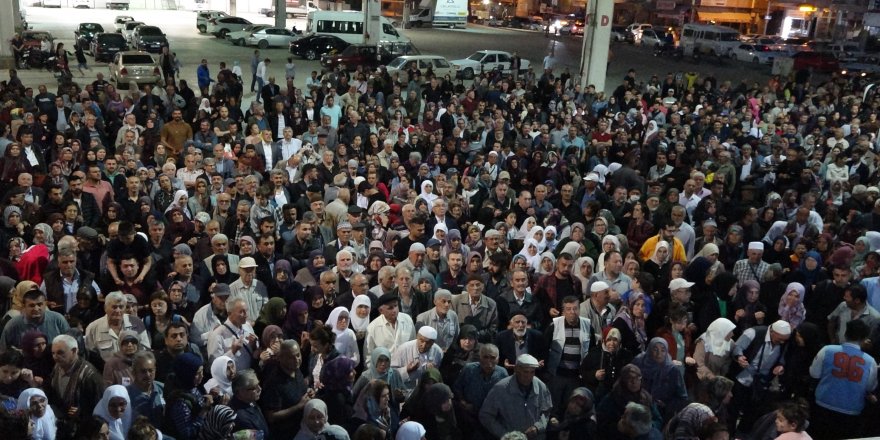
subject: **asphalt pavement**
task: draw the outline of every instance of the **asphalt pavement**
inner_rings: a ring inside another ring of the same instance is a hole
[[[192,84],[196,82],[196,68],[202,57],[208,60],[212,74],[216,73],[219,62],[224,61],[230,66],[238,60],[246,77],[250,75],[249,59],[254,49],[234,46],[229,42],[204,34],[199,34],[196,28],[196,14],[192,11],[142,10],[117,11],[100,9],[49,9],[30,7],[27,12],[28,20],[33,29],[50,31],[56,39],[71,48],[74,38],[73,31],[80,22],[99,22],[108,30],[114,29],[114,18],[118,15],[131,15],[137,20],[160,27],[167,35],[171,47],[183,64],[182,77]],[[540,71],[545,56],[553,50],[557,70],[569,69],[573,75],[578,69],[583,39],[579,36],[545,36],[543,32],[492,27],[470,24],[466,29],[425,28],[401,30],[423,54],[440,54],[451,60],[466,57],[477,50],[486,49],[504,50],[517,53],[535,66],[536,71]],[[692,71],[712,75],[720,80],[766,82],[770,72],[769,66],[756,67],[748,63],[732,61],[695,63],[691,60],[676,60],[664,57],[655,57],[651,49],[615,42],[611,48],[612,56],[606,86],[609,92],[618,86],[619,82],[630,68],[634,68],[639,78],[646,80],[653,74],[663,77],[668,73],[688,72]],[[261,51],[261,56],[272,58],[271,72],[278,78],[284,78],[284,64],[290,55],[287,48],[270,48]],[[311,70],[321,70],[318,62],[295,58],[297,73],[296,86],[302,87]],[[25,71],[19,74],[27,85],[54,84],[55,80],[49,72]],[[274,24],[274,19],[251,13],[239,14],[254,23]],[[93,77],[97,71],[107,71],[107,63],[96,63],[88,56],[92,70],[85,72],[87,77]],[[296,25],[298,29],[305,29],[305,18],[287,19],[287,28]],[[74,78],[80,78],[79,73],[74,69]],[[245,95],[245,104],[253,97]]]

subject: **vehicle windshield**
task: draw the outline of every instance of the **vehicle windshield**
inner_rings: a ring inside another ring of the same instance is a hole
[[[101,37],[101,41],[106,44],[110,44],[119,45],[125,44],[125,39],[122,35],[114,33],[109,34],[105,34]]]
[[[252,32],[258,32],[262,30],[271,27],[267,25],[248,25],[246,29]]]
[[[81,30],[88,32],[99,32],[103,31],[103,27],[99,24],[95,23],[83,23],[85,24],[81,24]]]
[[[388,65],[388,67],[394,68],[396,69],[400,67],[406,60],[402,57],[398,57],[391,61]]]
[[[144,24],[141,22],[131,22],[126,24],[126,30],[132,30],[140,26]]]
[[[478,52],[473,54],[466,59],[470,60],[475,61],[480,61],[485,55],[484,53]]]
[[[125,65],[151,65],[155,63],[153,59],[150,55],[144,54],[132,54],[128,55],[124,55],[122,58],[122,63]]]
[[[161,30],[157,27],[147,26],[148,27],[144,27],[140,28],[140,35],[145,36],[161,36],[162,34]]]

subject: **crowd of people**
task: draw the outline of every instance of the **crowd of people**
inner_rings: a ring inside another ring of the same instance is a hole
[[[645,77],[631,69],[611,95],[582,85],[566,71],[486,72],[467,83],[407,65],[399,72],[336,69],[312,73],[299,88],[292,67],[285,68],[286,87],[276,84],[269,61],[254,53],[249,77],[235,64],[211,76],[207,60],[199,66],[196,91],[171,68],[164,84],[120,91],[99,73],[93,83],[64,78],[57,89],[23,84],[14,69],[0,86],[0,208],[0,291],[3,295],[0,341],[0,425],[12,439],[289,439],[435,440],[543,439],[831,439],[880,434],[875,357],[880,350],[880,175],[877,164],[880,98],[867,91],[863,78],[817,78],[804,70],[763,84],[725,81],[691,72]],[[243,97],[259,97],[242,109]]]

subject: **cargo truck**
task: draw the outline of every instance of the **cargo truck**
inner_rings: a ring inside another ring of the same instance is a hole
[[[467,24],[468,12],[468,0],[427,0],[420,5],[421,7],[412,13],[409,18],[409,23],[411,27],[434,26],[445,26],[451,28],[459,27],[465,28]]]

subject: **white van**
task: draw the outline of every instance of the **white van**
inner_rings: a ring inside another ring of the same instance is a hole
[[[310,33],[335,36],[351,44],[364,44],[364,12],[360,11],[313,11],[308,14],[307,32]],[[381,35],[378,40],[383,41],[409,43],[409,39],[400,35],[388,19],[383,16],[379,17],[382,29]]]
[[[740,37],[740,32],[732,28],[721,26],[705,24],[696,24],[691,23],[684,24],[679,44],[686,56],[691,56],[695,54],[714,55],[728,57],[731,55],[733,50],[741,44]]]

